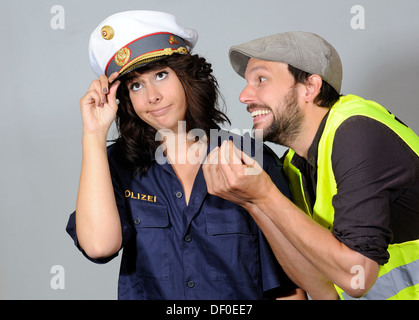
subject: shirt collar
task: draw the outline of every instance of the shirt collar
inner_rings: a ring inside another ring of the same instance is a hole
[[[167,161],[166,157],[162,151],[164,151],[160,148],[161,146],[160,144],[154,151],[151,155],[151,162],[156,161],[159,163],[166,163]],[[207,153],[207,155],[214,149],[219,146],[219,141],[216,140],[218,139],[214,139],[214,141],[210,141],[208,144]],[[216,130],[219,132],[225,130],[221,129],[217,124],[214,129],[210,129],[212,130]]]

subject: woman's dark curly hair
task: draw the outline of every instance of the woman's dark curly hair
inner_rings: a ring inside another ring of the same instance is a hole
[[[147,172],[151,164],[152,155],[155,151],[161,142],[155,139],[157,131],[152,127],[143,121],[135,112],[129,96],[129,89],[127,85],[131,79],[139,74],[167,67],[169,67],[175,72],[183,86],[185,92],[187,107],[185,118],[187,132],[196,128],[202,129],[206,134],[209,139],[211,129],[217,128],[217,123],[231,123],[226,114],[218,109],[218,100],[221,96],[218,89],[218,84],[215,78],[212,74],[211,64],[207,62],[204,58],[197,55],[185,54],[187,55],[174,54],[167,58],[150,63],[131,72],[121,79],[121,83],[118,89],[117,97],[120,101],[116,117],[116,125],[119,132],[119,136],[117,140],[117,146],[123,158],[128,166],[143,175]]]

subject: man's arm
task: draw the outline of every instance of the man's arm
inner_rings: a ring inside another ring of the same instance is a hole
[[[376,280],[379,267],[377,263],[350,249],[336,239],[332,233],[316,223],[289,200],[278,190],[265,172],[257,175],[244,174],[251,167],[258,167],[257,163],[238,150],[230,142],[230,148],[224,142],[221,147],[214,150],[209,159],[219,158],[217,164],[206,163],[203,167],[209,193],[219,196],[243,206],[253,217],[264,233],[280,263],[293,281],[304,289],[314,298],[324,298],[329,299],[336,296],[336,292],[331,292],[333,287],[330,282],[334,283],[351,296],[358,297],[366,293]],[[360,266],[364,269],[365,285],[354,287],[351,283],[355,274],[350,272],[354,266]],[[241,158],[244,164],[238,164],[237,157]]]
[[[376,262],[350,249],[345,245],[337,240],[331,232],[316,223],[285,197],[275,188],[271,188],[265,200],[258,201],[252,205],[253,209],[247,208],[252,215],[256,217],[256,212],[260,211],[270,219],[273,225],[269,227],[269,221],[260,222],[266,227],[262,230],[270,228],[271,235],[267,238],[270,242],[277,257],[286,272],[290,273],[290,278],[303,288],[314,298],[331,298],[330,294],[337,294],[330,291],[333,282],[351,296],[358,297],[366,293],[376,280],[379,266]],[[351,285],[355,275],[351,272],[354,266],[361,266],[365,272],[365,278],[364,291],[356,286]]]
[[[272,250],[281,266],[292,281],[305,291],[309,293],[310,297],[314,299],[322,299],[333,300],[338,298],[337,294],[332,283],[311,264],[288,240],[276,226],[269,217],[262,212],[257,206],[253,206],[249,211],[258,225],[259,225],[267,240],[271,246]]]

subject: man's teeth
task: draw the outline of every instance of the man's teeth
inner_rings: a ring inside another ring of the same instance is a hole
[[[272,111],[270,110],[255,110],[257,111],[253,111],[251,114],[251,115],[253,118],[259,116],[265,115],[270,113]]]

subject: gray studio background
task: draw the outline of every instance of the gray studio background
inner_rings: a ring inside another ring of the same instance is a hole
[[[343,94],[352,93],[380,102],[419,134],[419,2],[415,0],[392,1],[372,0],[324,0],[318,1],[252,0],[156,0],[152,2],[140,0],[110,1],[82,0],[17,0],[0,2],[0,28],[1,32],[0,53],[0,118],[0,299],[116,299],[119,258],[106,265],[95,265],[84,258],[74,246],[65,229],[68,217],[75,207],[81,159],[81,124],[79,100],[95,77],[89,66],[87,50],[88,39],[92,30],[106,17],[117,12],[134,9],[160,10],[175,14],[185,26],[197,29],[201,37],[194,51],[211,61],[226,101],[233,128],[246,129],[251,127],[252,121],[237,97],[246,82],[234,73],[228,61],[227,54],[229,46],[274,33],[295,30],[311,31],[320,34],[335,46],[342,58],[344,69]],[[54,29],[51,24],[56,14],[50,12],[54,5],[61,5],[65,10],[64,29]],[[356,14],[350,11],[356,5],[361,5],[365,14],[365,29],[355,29],[362,21],[352,21]],[[64,279],[63,288],[54,289],[50,282],[60,272]],[[281,156],[284,148],[274,147]]]

